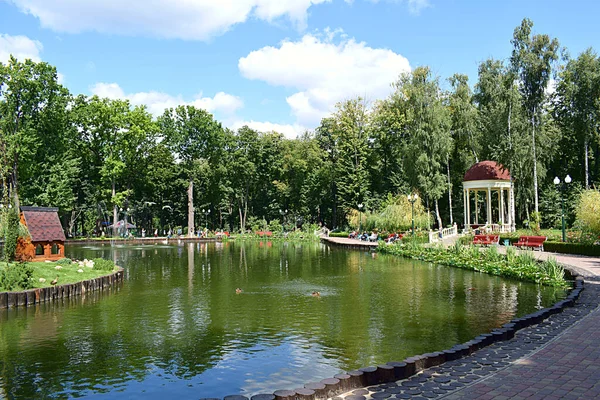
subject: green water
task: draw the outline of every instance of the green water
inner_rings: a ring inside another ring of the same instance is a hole
[[[320,244],[231,242],[203,244],[107,246],[67,246],[67,255],[76,258],[109,257],[125,268],[125,281],[118,288],[70,300],[23,309],[0,310],[0,397],[17,398],[90,396],[104,398],[184,398],[217,397],[241,393],[247,395],[301,387],[304,383],[319,380],[343,371],[404,358],[408,356],[445,349],[551,303],[564,296],[562,291],[461,270],[393,257],[339,249]],[[320,291],[320,297],[312,297],[312,291]]]

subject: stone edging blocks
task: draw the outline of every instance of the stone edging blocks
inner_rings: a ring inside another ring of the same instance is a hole
[[[103,289],[123,281],[124,275],[124,269],[118,266],[118,270],[112,273],[104,276],[71,284],[65,284],[43,288],[39,288],[16,292],[0,292],[0,309],[34,305],[54,300],[73,297],[85,294],[85,293]]]

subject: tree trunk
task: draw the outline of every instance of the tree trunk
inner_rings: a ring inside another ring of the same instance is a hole
[[[534,195],[535,213],[539,212],[538,189],[537,165],[536,149],[535,136],[535,117],[536,111],[534,107],[531,123],[532,121],[532,139],[533,161],[533,167],[534,189]]]
[[[335,229],[337,226],[337,192],[335,182],[334,183],[333,181],[332,186],[333,203],[332,212],[333,212],[332,219],[332,229]]]
[[[584,154],[585,174],[585,186],[586,190],[589,190],[589,164],[588,157],[589,145],[589,141],[587,137],[586,137],[584,141]]]
[[[193,237],[195,229],[194,224],[194,215],[193,192],[193,179],[194,178],[190,177],[188,189],[188,237]]]
[[[438,199],[435,199],[435,208],[438,227],[440,230],[443,229],[441,216],[440,216],[438,203]]]
[[[450,173],[449,156],[447,156],[447,169],[448,189],[449,209],[450,226],[451,224],[452,226],[454,222],[453,220],[452,199],[452,186],[451,182]]]
[[[117,236],[117,225],[116,227],[118,220],[118,207],[116,203],[115,203],[113,207],[113,228],[112,230],[113,232],[112,236],[115,237]],[[116,194],[116,185],[114,179],[112,182],[112,197],[113,201],[114,201]]]

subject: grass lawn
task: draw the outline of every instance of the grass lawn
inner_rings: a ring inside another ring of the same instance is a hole
[[[58,276],[58,281],[57,285],[74,283],[107,275],[112,273],[108,271],[98,270],[77,264],[61,265],[59,269],[55,269],[59,265],[54,262],[30,262],[27,264],[33,267],[33,274],[32,278],[33,282],[33,288],[41,288],[51,286],[50,282]],[[7,264],[4,262],[0,262],[0,268],[4,268]],[[46,282],[40,282],[40,278],[44,278]],[[78,270],[82,270],[84,272],[78,272]],[[115,267],[114,271],[118,270]]]

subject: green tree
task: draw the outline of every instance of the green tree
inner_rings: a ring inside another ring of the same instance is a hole
[[[28,59],[22,63],[11,56],[6,64],[0,63],[0,141],[7,165],[5,169],[9,194],[13,199],[15,207],[19,210],[19,170],[22,163],[26,164],[32,159],[40,142],[38,127],[43,123],[42,119],[55,109],[55,102],[61,99],[61,93],[64,89],[58,84],[56,68],[44,62],[37,63]]]
[[[585,188],[589,190],[590,184],[589,159],[590,145],[598,131],[600,118],[600,59],[591,48],[580,54],[577,59],[569,60],[566,66],[560,73],[556,91],[555,114],[568,139],[562,146],[568,146],[570,142],[574,142],[583,149],[582,159]]]
[[[159,121],[160,128],[172,150],[181,161],[187,174],[188,181],[187,196],[188,200],[187,213],[188,236],[193,236],[195,230],[194,225],[194,192],[195,166],[202,160],[206,160],[211,166],[215,161],[216,149],[222,146],[223,130],[220,124],[214,120],[212,115],[206,111],[192,106],[180,106],[175,109],[167,109]]]
[[[520,26],[515,29],[512,42],[513,48],[511,59],[512,68],[517,72],[520,80],[519,88],[522,94],[523,104],[531,122],[531,128],[533,168],[534,199],[535,211],[539,213],[538,188],[538,162],[536,150],[536,129],[542,121],[541,115],[542,107],[546,97],[546,89],[552,73],[552,63],[558,59],[559,44],[557,39],[553,39],[544,34],[532,35],[533,22],[527,18],[522,21]]]
[[[429,67],[418,67],[411,73],[403,74],[397,82],[393,85],[399,96],[403,97],[407,111],[407,128],[409,133],[404,156],[404,162],[411,187],[416,188],[426,197],[427,202],[433,201],[435,205],[436,215],[438,226],[442,228],[442,222],[438,202],[445,191],[446,185],[446,175],[443,168],[446,164],[451,150],[452,142],[450,131],[450,120],[447,107],[443,103],[440,95],[439,78],[433,78]]]

